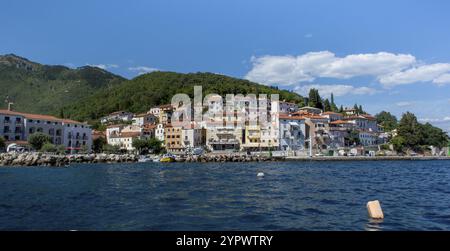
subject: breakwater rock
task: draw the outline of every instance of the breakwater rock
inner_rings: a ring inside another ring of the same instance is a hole
[[[224,154],[222,155],[212,155],[192,156],[188,156],[184,158],[179,160],[177,158],[177,161],[184,162],[255,162],[270,161],[283,160],[284,158],[277,157],[261,156],[250,155],[240,154]]]
[[[120,163],[135,162],[139,159],[137,155],[129,154],[84,154],[62,155],[50,154],[42,153],[26,152],[28,153],[4,153],[0,154],[0,166],[53,166],[57,167],[66,166],[75,163]]]

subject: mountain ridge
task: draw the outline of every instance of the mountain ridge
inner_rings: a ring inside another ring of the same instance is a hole
[[[223,75],[206,72],[186,73],[181,73],[165,71],[157,71],[140,75],[132,79],[127,79],[94,66],[84,66],[73,69],[63,65],[43,65],[13,54],[0,55],[0,87],[5,90],[1,98],[9,98],[14,104],[12,109],[26,112],[48,114],[66,118],[92,122],[109,113],[119,110],[127,110],[133,112],[146,112],[151,106],[169,103],[172,96],[177,93],[185,93],[192,97],[194,85],[199,85],[203,86],[203,97],[208,94],[215,93],[220,95],[231,94],[280,94],[280,99],[300,103],[304,101],[302,96],[294,92],[271,87],[246,80]],[[6,107],[6,103],[2,102],[0,108]]]

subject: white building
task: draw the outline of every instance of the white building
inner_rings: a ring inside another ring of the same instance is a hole
[[[139,114],[134,116],[132,119],[132,125],[141,126],[141,127],[145,125],[151,124],[155,124],[157,121],[157,117],[154,115],[150,113],[142,113],[144,114]]]
[[[196,148],[204,146],[206,142],[206,131],[207,130],[203,129],[187,128],[189,129],[182,129],[182,144],[184,148]]]
[[[120,147],[121,150],[134,151],[135,149],[133,146],[133,140],[137,138],[140,138],[141,134],[138,132],[121,132],[120,134],[116,135],[110,135],[108,144],[112,145],[116,145]]]
[[[90,150],[92,146],[92,130],[89,125],[80,122],[67,119],[62,119],[47,115],[33,114],[24,113],[6,110],[0,110],[0,135],[8,141],[24,141],[28,140],[29,136],[37,132],[43,133],[49,136],[52,144],[65,146],[67,150],[81,150],[83,149]]]
[[[299,109],[298,105],[294,103],[291,102],[281,101],[279,103],[279,112],[282,113],[290,113],[297,112]]]
[[[155,130],[155,138],[163,142],[165,141],[164,130],[164,125],[160,123],[158,124],[157,125],[157,126]]]
[[[305,118],[301,116],[292,116],[288,115],[280,114],[279,119],[279,138],[280,150],[285,151],[305,151],[305,137],[306,133],[305,124]]]
[[[105,124],[110,122],[127,121],[131,121],[134,115],[132,114],[134,113],[123,111],[116,111],[118,112],[114,112],[104,117],[100,120],[102,124]]]

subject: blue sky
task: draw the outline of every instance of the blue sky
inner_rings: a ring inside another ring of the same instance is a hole
[[[251,80],[303,93],[310,87],[317,87],[324,94],[334,91],[337,103],[351,106],[356,102],[363,104],[367,111],[375,113],[383,109],[390,111],[399,116],[406,111],[413,111],[423,122],[428,121],[450,132],[450,1],[441,0],[421,1],[408,0],[386,1],[319,1],[278,1],[244,0],[140,1],[37,1],[1,0],[0,5],[0,54],[13,53],[46,64],[62,64],[73,67],[89,64],[96,65],[130,78],[144,72],[157,69],[181,72],[214,72]]]

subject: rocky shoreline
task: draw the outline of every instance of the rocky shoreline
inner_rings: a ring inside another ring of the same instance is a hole
[[[0,166],[36,166],[63,167],[79,163],[91,164],[98,163],[134,163],[139,161],[139,155],[129,154],[85,154],[63,155],[50,154],[34,152],[27,153],[0,153]],[[280,157],[258,156],[234,153],[236,154],[207,155],[197,156],[176,157],[175,162],[203,163],[212,162],[252,162],[275,161],[357,161],[397,160],[450,160],[450,157],[442,156],[388,156],[366,157],[367,156],[341,157]]]
[[[47,166],[62,167],[67,166],[71,164],[78,163],[130,163],[138,161],[138,155],[126,154],[82,154],[66,155],[62,155],[39,153],[2,153],[0,156],[0,166]]]

